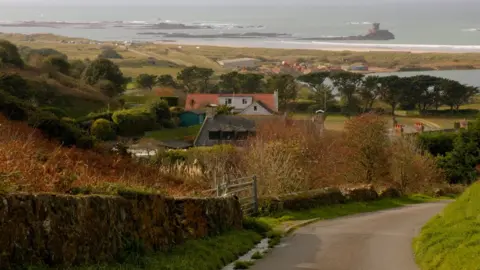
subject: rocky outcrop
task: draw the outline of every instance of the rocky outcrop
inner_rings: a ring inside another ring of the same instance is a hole
[[[239,202],[232,198],[190,199],[192,198],[176,199],[154,195],[126,194],[122,197],[94,196],[70,196],[47,194],[36,195],[28,194],[14,194],[10,195],[0,195],[0,269],[16,269],[24,265],[42,265],[64,267],[75,265],[117,261],[126,250],[140,248],[147,251],[166,250],[187,240],[216,235],[242,226],[242,214]]]

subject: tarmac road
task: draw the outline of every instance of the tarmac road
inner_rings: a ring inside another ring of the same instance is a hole
[[[315,223],[300,229],[286,239],[276,248],[263,259],[258,261],[251,269],[256,270],[306,270],[310,269],[327,270],[418,270],[412,251],[412,239],[419,233],[422,226],[430,219],[444,208],[450,202],[435,202],[404,207],[396,209],[358,215]]]

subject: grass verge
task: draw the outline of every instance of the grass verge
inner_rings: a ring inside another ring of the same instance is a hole
[[[475,270],[480,268],[480,184],[476,184],[471,187],[455,202],[446,207],[442,213],[433,218],[430,222],[425,225],[420,234],[414,241],[413,246],[417,262],[422,270],[449,270],[453,269],[458,270]]]
[[[203,270],[217,270],[235,260],[241,255],[246,253],[258,242],[263,238],[260,234],[252,230],[244,230],[240,231],[232,231],[223,235],[205,239],[189,241],[172,249],[170,252],[162,252],[139,257],[139,254],[129,254],[125,257],[126,262],[121,264],[82,266],[80,267],[66,268],[72,270],[120,270],[152,269],[159,270],[184,270],[188,269]],[[31,267],[30,270],[42,270],[51,268]]]
[[[272,227],[277,227],[285,223],[293,221],[305,221],[315,219],[323,220],[324,219],[331,219],[344,216],[361,213],[371,212],[388,209],[414,204],[422,203],[437,200],[431,197],[423,195],[414,195],[406,197],[383,199],[382,200],[367,202],[354,202],[343,204],[326,206],[317,208],[299,211],[289,211],[283,212],[266,217],[261,217],[258,219]]]

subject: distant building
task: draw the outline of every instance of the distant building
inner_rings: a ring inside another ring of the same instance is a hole
[[[236,59],[224,60],[218,61],[218,64],[225,68],[229,69],[233,69],[237,68],[239,69],[256,67],[259,61],[259,60],[251,58],[239,58],[241,59]]]
[[[211,104],[220,105],[227,105],[233,107],[233,112],[242,115],[272,115],[278,112],[278,93],[276,92],[272,94],[188,94],[187,96],[185,108],[188,111],[202,109]]]

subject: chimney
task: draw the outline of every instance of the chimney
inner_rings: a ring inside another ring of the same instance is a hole
[[[274,100],[275,108],[274,108],[277,113],[279,110],[279,103],[278,90],[275,90],[274,93]]]
[[[210,104],[206,106],[206,117],[214,118],[216,114],[216,112],[218,105],[214,104]]]

